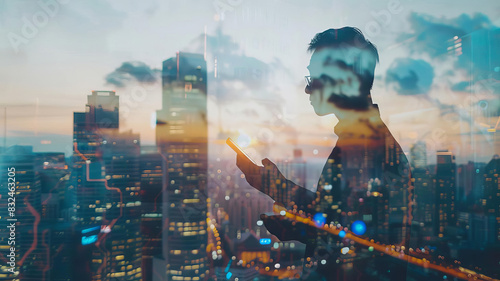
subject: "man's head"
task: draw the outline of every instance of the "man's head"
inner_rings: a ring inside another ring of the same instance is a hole
[[[351,27],[346,27],[339,29],[330,29],[318,34],[314,37],[309,45],[309,51],[313,52],[308,69],[310,73],[309,81],[305,91],[312,96],[310,98],[315,111],[319,115],[324,115],[336,112],[336,109],[349,110],[367,110],[371,102],[370,91],[373,84],[375,66],[378,61],[378,53],[374,45],[366,39],[358,29]]]

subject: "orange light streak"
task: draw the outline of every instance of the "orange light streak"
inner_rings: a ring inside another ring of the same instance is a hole
[[[393,249],[391,245],[378,244],[365,239],[358,236],[349,231],[345,231],[345,237],[343,238],[349,239],[357,243],[368,247],[371,246],[377,251],[389,256],[408,262],[421,267],[428,268],[459,278],[467,280],[482,280],[487,281],[498,280],[461,267],[457,269],[455,268],[447,268],[440,265],[434,264],[427,260],[418,258],[408,255],[403,252],[398,252]],[[319,227],[309,218],[300,217],[287,211],[285,215],[289,219],[309,225],[335,235],[339,235],[340,230],[335,227],[331,228],[326,224],[322,227]]]

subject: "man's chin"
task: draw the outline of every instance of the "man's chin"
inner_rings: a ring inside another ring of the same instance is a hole
[[[316,115],[321,116],[325,116],[331,114],[329,113],[328,113],[316,110],[315,108],[314,110],[316,114]]]

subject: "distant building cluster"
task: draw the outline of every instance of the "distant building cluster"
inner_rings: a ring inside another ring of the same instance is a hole
[[[9,218],[7,197],[7,167],[15,167],[16,267],[12,273],[3,262],[0,266],[0,280],[92,280],[96,281],[137,280],[151,281],[160,280],[298,280],[305,264],[303,257],[304,245],[295,241],[280,241],[269,233],[259,215],[273,210],[273,201],[248,187],[241,172],[219,158],[209,162],[207,116],[207,69],[204,55],[179,52],[176,56],[163,62],[162,79],[162,109],[156,113],[156,147],[141,146],[139,134],[120,131],[119,97],[114,91],[94,91],[89,95],[85,110],[73,114],[73,153],[68,159],[62,152],[38,153],[28,146],[1,147],[0,171],[0,253],[4,258],[9,252]],[[453,152],[444,149],[436,152],[436,164],[428,164],[426,143],[417,141],[410,149],[412,191],[407,190],[408,185],[384,185],[384,177],[366,177],[374,162],[387,166],[395,166],[404,152],[393,143],[387,142],[384,156],[375,152],[354,156],[349,167],[331,160],[327,164],[327,176],[320,179],[321,187],[317,192],[321,200],[311,208],[331,219],[327,224],[351,227],[352,221],[359,220],[366,224],[366,238],[385,243],[400,241],[410,232],[411,254],[447,266],[463,266],[499,279],[500,227],[500,159],[497,154],[487,163],[456,164]],[[302,186],[306,185],[308,164],[300,149],[295,149],[293,158],[278,160],[278,165],[291,181]],[[272,195],[287,203],[292,197],[291,186],[266,176],[263,180]],[[354,258],[369,258],[378,253],[366,251],[355,256],[347,249],[338,263],[348,272]],[[421,279],[438,277],[444,279],[440,274],[422,270]],[[410,230],[404,229],[401,220],[406,216],[411,219]]]

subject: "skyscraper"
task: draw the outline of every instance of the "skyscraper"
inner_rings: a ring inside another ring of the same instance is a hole
[[[87,177],[91,179],[102,179],[102,166],[100,161],[100,152],[99,148],[102,144],[103,140],[102,134],[111,130],[117,130],[118,126],[118,115],[119,97],[113,92],[102,92],[94,91],[88,97],[88,102],[85,112],[74,112],[73,135],[73,143],[74,153],[72,159],[73,164],[71,177],[73,186],[69,187],[73,194],[73,209],[77,212],[71,216],[83,225],[94,225],[97,214],[96,208],[106,208],[105,202],[95,203],[96,199],[100,202],[105,195],[106,189],[103,180],[95,180],[87,181]],[[101,118],[97,116],[109,115],[112,118]],[[100,112],[104,110],[106,108],[105,113],[101,114],[96,114],[96,110]]]
[[[163,108],[157,112],[156,140],[158,149],[164,158],[163,167],[163,224],[163,256],[167,265],[163,270],[169,280],[203,280],[208,273],[206,249],[207,243],[206,221],[207,215],[206,197],[207,173],[207,85],[206,62],[202,54],[192,54],[179,52],[176,56],[163,62],[162,78],[163,92]]]
[[[440,237],[444,236],[446,228],[456,226],[456,210],[455,206],[456,202],[456,189],[455,185],[456,177],[456,172],[455,155],[447,150],[437,151],[437,162],[435,190],[436,197],[435,208],[435,218],[434,220],[436,224],[435,233]]]
[[[70,189],[73,193],[74,204],[76,211],[72,218],[83,228],[82,234],[99,229],[99,233],[95,235],[82,235],[81,245],[93,244],[91,269],[92,273],[92,280],[114,280],[118,278],[129,280],[141,280],[141,254],[142,242],[140,234],[140,173],[139,166],[140,144],[139,135],[129,132],[119,133],[119,121],[118,96],[113,92],[94,91],[88,97],[87,112],[74,112],[74,146],[73,163]]]
[[[484,175],[484,197],[482,201],[484,207],[485,215],[490,218],[491,224],[492,224],[490,233],[488,233],[488,242],[497,244],[498,246],[500,243],[500,175],[500,159],[498,155],[495,155],[490,162],[486,165]]]
[[[41,189],[40,178],[36,168],[36,156],[31,146],[11,146],[0,157],[0,168],[4,171],[0,175],[0,191],[2,196],[2,200],[0,204],[0,239],[1,245],[0,250],[3,257],[8,257],[8,254],[15,253],[16,259],[14,270],[17,274],[7,271],[10,267],[5,263],[0,272],[0,280],[39,280],[42,269],[37,263],[43,253],[40,247],[37,246],[40,217],[41,203]],[[9,239],[12,235],[10,229],[6,227],[14,223],[16,227],[12,229],[15,244],[9,243]],[[15,183],[15,191],[11,194],[9,188],[12,185],[7,183]],[[9,168],[14,168],[15,171],[10,177],[7,172]],[[9,247],[15,247],[14,251]],[[14,199],[7,200],[9,197]]]
[[[431,174],[427,166],[427,158],[426,154],[427,150],[425,142],[419,141],[413,145],[410,150],[411,155],[412,179],[414,182],[415,206],[413,216],[414,225],[416,226],[412,230],[418,232],[413,235],[418,239],[417,244],[422,245],[422,239],[430,240],[434,233],[434,214],[435,192]]]
[[[163,177],[162,170],[162,158],[160,154],[156,152],[144,153],[141,152],[140,162],[141,168],[141,204],[142,208],[141,227],[141,235],[143,240],[142,255],[142,265],[143,281],[153,281],[153,257],[161,255],[162,251],[162,201],[162,181]]]
[[[43,220],[53,222],[63,217],[64,210],[65,206],[64,201],[67,181],[69,178],[69,172],[64,153],[44,152],[46,153],[36,153],[37,157],[36,163],[40,178],[41,184],[41,195],[42,199],[41,210],[41,215]]]

